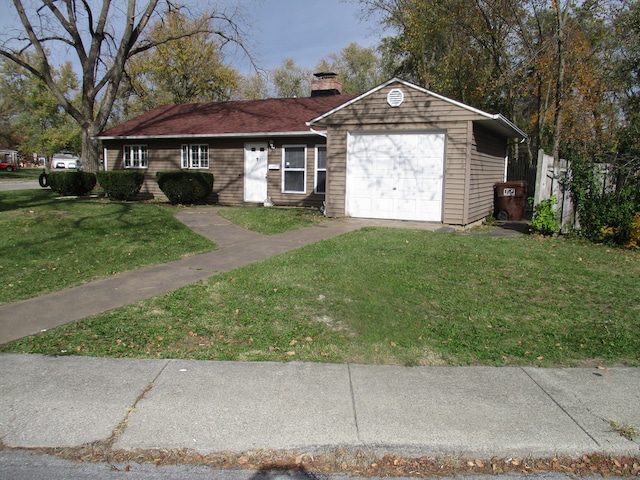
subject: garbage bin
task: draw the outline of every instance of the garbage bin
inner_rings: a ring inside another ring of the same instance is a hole
[[[496,219],[501,220],[518,221],[523,219],[527,198],[527,190],[528,186],[526,181],[511,181],[494,184],[495,211]]]

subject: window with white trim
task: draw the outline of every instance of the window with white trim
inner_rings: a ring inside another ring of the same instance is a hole
[[[326,149],[326,145],[316,145],[315,152],[315,193],[323,194],[326,193],[326,158],[327,153]]]
[[[123,162],[124,168],[148,168],[148,153],[146,145],[125,145],[123,151]]]
[[[282,188],[284,193],[306,193],[306,145],[283,145],[283,186]]]
[[[183,169],[209,169],[209,144],[192,144],[190,145],[182,145],[181,164]]]

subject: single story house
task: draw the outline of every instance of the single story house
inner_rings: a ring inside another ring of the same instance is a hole
[[[141,193],[150,197],[163,196],[155,181],[155,172],[178,169],[196,169],[214,173],[214,194],[220,203],[269,203],[286,206],[325,206],[325,215],[426,221],[465,226],[484,219],[493,209],[494,184],[505,180],[508,139],[523,139],[527,136],[505,117],[484,112],[397,78],[392,79],[361,95],[341,95],[334,75],[317,74],[311,97],[173,105],[159,107],[102,133],[98,137],[102,142],[105,169],[143,169],[147,175]]]

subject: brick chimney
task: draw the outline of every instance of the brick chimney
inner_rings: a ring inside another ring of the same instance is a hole
[[[342,82],[337,79],[337,74],[332,72],[320,72],[314,74],[315,79],[311,83],[311,97],[318,97],[340,95],[342,88]]]

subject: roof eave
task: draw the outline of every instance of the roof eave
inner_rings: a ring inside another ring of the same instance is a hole
[[[92,138],[99,140],[140,140],[163,139],[187,139],[216,138],[246,138],[269,137],[283,137],[308,136],[314,133],[307,130],[303,131],[275,132],[234,133],[210,134],[187,134],[165,135],[125,135],[103,136],[99,135]]]
[[[523,141],[527,139],[528,135],[525,133],[514,124],[501,114],[496,114],[485,120],[476,121],[481,124],[488,124],[490,128],[508,138],[515,138]]]

